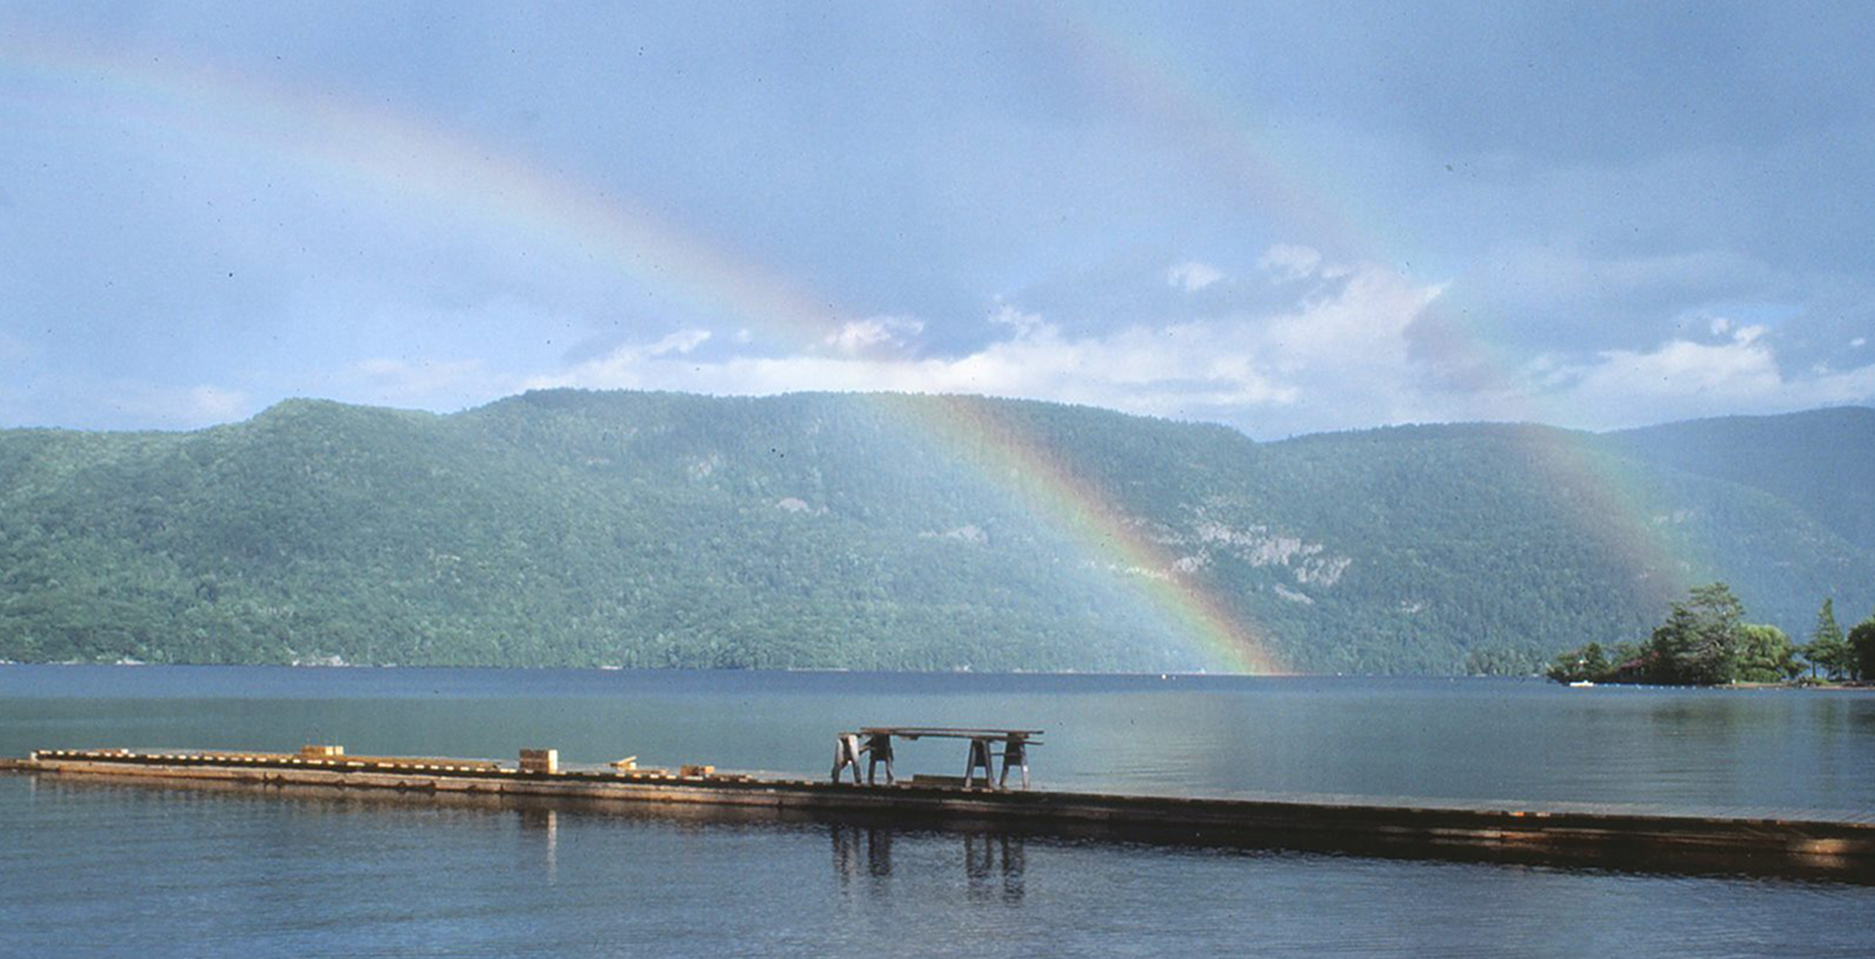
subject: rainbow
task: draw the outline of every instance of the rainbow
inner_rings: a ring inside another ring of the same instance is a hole
[[[1087,556],[1099,557],[1106,567],[1136,584],[1136,589],[1151,602],[1173,634],[1190,640],[1206,660],[1225,672],[1269,675],[1289,672],[1261,631],[1175,564],[1177,557],[1151,535],[1146,523],[1123,508],[1108,492],[1081,471],[1034,430],[978,397],[951,395],[914,397],[886,395],[879,400],[892,404],[902,417],[916,422],[921,432],[946,444],[955,460],[973,464],[982,474],[1069,534]]]
[[[133,62],[38,40],[27,44],[0,41],[0,78],[42,89],[58,109],[192,133],[245,155],[261,153],[352,187],[474,216],[512,236],[602,263],[702,314],[749,324],[799,345],[817,343],[852,315],[828,299],[709,238],[680,229],[638,204],[548,173],[537,164],[383,109],[303,94],[172,58]],[[1066,531],[1087,554],[1138,583],[1139,596],[1210,662],[1225,671],[1264,674],[1285,671],[1266,644],[1216,597],[1173,570],[1173,557],[1093,483],[1075,472],[1038,437],[964,397],[945,396],[902,406],[919,432],[948,445],[955,456],[976,450],[984,475]]]
[[[171,57],[135,60],[16,35],[0,39],[0,97],[21,102],[37,100],[68,115],[187,133],[226,148],[232,156],[255,155],[310,172],[359,194],[415,203],[490,226],[511,239],[614,271],[677,309],[749,329],[789,347],[815,346],[860,313],[716,238],[687,229],[643,203],[582,184],[570,174],[386,108],[305,93]],[[1286,669],[1260,628],[1193,577],[1176,572],[1175,557],[1111,496],[1034,434],[966,397],[943,396],[904,406],[909,427],[940,443],[1065,532],[1096,562],[1121,571],[1170,630],[1224,672],[1284,673]],[[1264,210],[1313,241],[1355,254],[1369,254],[1376,231],[1357,228],[1353,191],[1309,181],[1295,172],[1308,166],[1240,102],[1214,92],[1169,54],[1093,19],[1052,19],[1061,48],[1106,82],[1127,107],[1159,122],[1255,209]],[[1638,502],[1584,457],[1546,454],[1539,466],[1575,488],[1591,490],[1580,505],[1585,516],[1614,511],[1647,526]],[[1681,568],[1657,536],[1630,541],[1619,559],[1637,572]]]
[[[1702,544],[1690,540],[1676,543],[1669,533],[1676,520],[1671,505],[1658,502],[1658,496],[1642,486],[1618,458],[1594,449],[1591,436],[1567,433],[1559,442],[1533,437],[1523,445],[1529,463],[1554,491],[1574,498],[1571,515],[1580,536],[1596,544],[1603,560],[1625,571],[1631,589],[1638,597],[1667,596],[1677,598],[1699,579],[1711,576],[1717,565],[1703,555]],[[1607,520],[1617,520],[1612,530]]]
[[[1209,166],[1222,181],[1238,190],[1247,207],[1266,212],[1311,242],[1359,259],[1386,261],[1406,245],[1401,235],[1361,209],[1358,190],[1332,181],[1259,114],[1254,91],[1218,90],[1179,56],[1154,42],[1150,32],[1130,29],[1094,15],[1053,14],[1035,19],[1127,108],[1178,137],[1192,157]],[[1596,543],[1607,561],[1623,569],[1641,593],[1681,592],[1692,580],[1717,569],[1692,543],[1673,539],[1665,506],[1583,435],[1558,441],[1531,432],[1521,444],[1528,465],[1554,489],[1568,492],[1572,522],[1580,534]],[[1503,418],[1530,423],[1565,421],[1567,410],[1544,410],[1517,386],[1517,361],[1496,347],[1486,331],[1476,328],[1471,311],[1453,310],[1465,327],[1444,346],[1450,355],[1492,375],[1496,387],[1512,404]],[[1163,604],[1181,610],[1191,627],[1239,668],[1259,673],[1274,663],[1248,651],[1233,660],[1231,650],[1255,650],[1258,645],[1212,597],[1194,595]],[[1093,517],[1076,520],[1096,528],[1127,529],[1104,504],[1091,500]],[[1149,543],[1127,544],[1125,551],[1168,568]],[[1619,529],[1610,535],[1608,517],[1617,518]]]
[[[1220,90],[1175,53],[1156,43],[1150,33],[1097,17],[1055,11],[1035,19],[1127,108],[1179,138],[1189,154],[1238,191],[1247,207],[1265,212],[1312,243],[1357,259],[1388,261],[1408,246],[1402,235],[1362,209],[1359,190],[1333,181],[1259,114],[1255,91]],[[1545,437],[1532,430],[1521,443],[1527,466],[1568,499],[1571,520],[1581,536],[1596,543],[1605,560],[1624,570],[1640,595],[1676,594],[1718,568],[1696,542],[1673,536],[1669,507],[1584,436]],[[1487,373],[1509,404],[1501,418],[1529,423],[1568,421],[1568,410],[1546,408],[1519,385],[1518,362],[1496,346],[1486,330],[1477,328],[1473,311],[1452,310],[1462,327],[1443,346],[1450,356]],[[1254,647],[1248,636],[1230,636],[1231,616],[1223,615],[1213,600],[1203,597],[1179,603],[1212,645],[1221,649]],[[1619,521],[1611,533],[1608,518]]]
[[[1597,448],[1591,435],[1567,432],[1546,436],[1535,430],[1521,434],[1519,446],[1526,458],[1525,463],[1559,493],[1572,498],[1574,524],[1583,537],[1597,543],[1605,560],[1623,569],[1639,595],[1676,594],[1719,569],[1710,554],[1711,545],[1671,536],[1672,506],[1661,502],[1615,459]],[[1447,325],[1437,347],[1455,365],[1487,378],[1484,387],[1501,398],[1501,419],[1529,424],[1567,422],[1573,412],[1536,398],[1519,384],[1518,362],[1498,346],[1476,318],[1485,312],[1457,303],[1444,314]],[[1616,518],[1623,528],[1611,532],[1607,519]]]

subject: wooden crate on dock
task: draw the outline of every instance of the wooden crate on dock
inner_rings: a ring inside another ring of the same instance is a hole
[[[519,753],[519,764],[521,772],[540,773],[558,773],[558,756],[557,749],[522,749]]]

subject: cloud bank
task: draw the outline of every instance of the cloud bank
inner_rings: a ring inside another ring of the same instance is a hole
[[[1082,333],[1040,314],[1004,302],[983,319],[989,338],[975,349],[949,354],[924,353],[918,340],[924,323],[903,316],[850,322],[809,350],[783,355],[754,355],[706,329],[688,329],[648,343],[622,345],[602,356],[522,379],[524,388],[671,389],[726,395],[760,395],[809,390],[963,393],[1081,403],[1146,415],[1227,422],[1263,439],[1325,429],[1446,420],[1533,420],[1583,428],[1615,428],[1704,415],[1863,402],[1875,395],[1875,365],[1788,373],[1779,362],[1771,329],[1716,316],[1687,336],[1664,339],[1647,348],[1604,350],[1580,355],[1548,351],[1523,360],[1498,359],[1488,374],[1461,384],[1434,375],[1448,356],[1429,354],[1415,327],[1448,291],[1448,284],[1428,282],[1377,264],[1332,264],[1308,247],[1271,247],[1258,261],[1259,282],[1292,285],[1298,291],[1288,308],[1137,322]],[[1191,260],[1165,268],[1166,284],[1194,292],[1228,281],[1224,271]],[[1453,345],[1448,352],[1472,355],[1487,351],[1476,342]],[[724,347],[704,356],[705,343]]]

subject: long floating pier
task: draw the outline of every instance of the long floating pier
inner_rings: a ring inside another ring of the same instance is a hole
[[[439,758],[345,756],[339,747],[308,747],[297,754],[211,751],[41,750],[22,760],[0,760],[0,770],[80,781],[136,782],[162,786],[364,792],[417,803],[451,797],[668,812],[904,826],[1003,830],[1172,844],[1307,850],[1396,857],[1597,866],[1648,871],[1797,876],[1875,885],[1875,817],[1828,820],[1671,815],[1594,810],[1438,807],[1307,801],[1187,798],[1003,789],[950,777],[915,777],[892,784],[861,784],[720,773],[710,766],[685,766],[677,770],[639,769],[629,760],[601,767],[561,768],[553,750],[524,750],[519,763]]]

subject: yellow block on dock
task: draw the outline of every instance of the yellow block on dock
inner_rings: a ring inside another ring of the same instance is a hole
[[[320,745],[308,744],[301,747],[298,755],[302,758],[318,758],[325,759],[343,757],[345,748],[341,745]]]
[[[519,753],[519,763],[521,772],[550,773],[558,773],[558,756],[557,749],[522,749]]]

